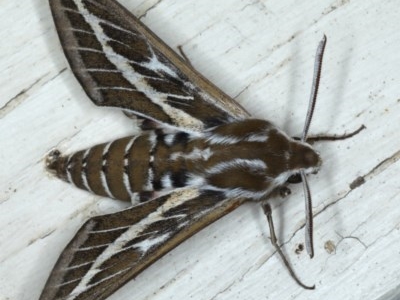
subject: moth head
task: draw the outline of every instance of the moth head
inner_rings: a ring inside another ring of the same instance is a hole
[[[267,174],[269,178],[275,178],[275,185],[283,185],[286,183],[297,183],[303,181],[299,178],[302,171],[304,174],[317,173],[322,163],[319,153],[310,145],[306,142],[289,137],[288,135],[278,128],[274,127],[268,131],[268,138],[264,145],[265,154],[264,159],[267,166]]]
[[[309,144],[303,142],[297,141],[291,142],[291,148],[290,155],[288,155],[288,169],[293,171],[294,174],[298,174],[301,170],[306,174],[314,173],[313,174],[317,173],[322,163],[321,157],[318,152],[313,149]]]

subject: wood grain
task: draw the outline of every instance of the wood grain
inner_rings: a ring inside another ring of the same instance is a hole
[[[308,284],[316,284],[316,291],[301,290],[290,277],[269,242],[266,220],[257,204],[246,204],[185,242],[113,295],[109,300],[130,299],[194,299],[198,300],[247,299],[395,299],[400,296],[400,232],[399,209],[400,135],[397,127],[400,113],[399,80],[400,43],[397,1],[311,1],[300,3],[291,0],[269,1],[154,0],[150,1],[120,0],[173,49],[181,45],[194,67],[228,94],[234,97],[256,117],[268,119],[283,128],[291,135],[299,135],[306,113],[316,45],[324,33],[328,38],[319,99],[310,133],[341,133],[354,130],[364,123],[367,129],[350,140],[332,143],[324,142],[316,146],[324,160],[322,171],[309,179],[314,199],[316,256],[311,262],[304,251],[299,251],[299,244],[304,242],[304,207],[301,186],[294,186],[288,200],[273,199],[275,225],[284,250],[300,277]],[[1,29],[0,34],[0,142],[0,299],[26,300],[37,299],[52,267],[61,251],[88,217],[120,210],[123,204],[81,191],[47,174],[44,168],[44,156],[55,146],[66,153],[135,133],[134,122],[117,111],[96,107],[88,100],[67,66],[57,38],[47,1],[5,1],[0,12]]]

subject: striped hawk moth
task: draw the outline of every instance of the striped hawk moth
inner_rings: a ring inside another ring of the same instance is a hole
[[[317,172],[321,164],[321,157],[306,141],[315,99],[310,108],[302,139],[293,139],[267,120],[253,119],[244,108],[201,75],[186,61],[169,47],[126,9],[114,0],[50,0],[50,6],[62,47],[72,71],[93,103],[99,106],[119,108],[129,116],[133,115],[143,119],[143,131],[140,135],[127,137],[64,156],[57,151],[51,152],[47,160],[47,168],[58,177],[78,187],[99,195],[132,202],[133,206],[120,212],[91,218],[84,224],[61,254],[42,292],[40,300],[101,300],[107,297],[166,253],[203,228],[249,200],[261,202],[270,224],[272,242],[280,254],[273,228],[270,208],[266,200],[274,192],[287,193],[286,185],[299,175],[309,195],[306,174]],[[312,256],[312,217],[310,197],[307,197],[306,237],[308,253]],[[314,77],[313,100],[317,93],[322,56],[326,39],[324,38],[317,51],[317,71]]]

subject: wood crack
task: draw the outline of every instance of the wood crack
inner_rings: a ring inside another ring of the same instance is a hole
[[[337,203],[348,196],[354,189],[359,187],[368,181],[372,179],[380,174],[395,163],[400,159],[400,150],[389,157],[385,159],[379,163],[373,168],[363,176],[359,176],[354,180],[350,183],[349,187],[350,189],[344,193],[344,195],[334,201],[330,203],[314,214],[314,218],[315,217],[333,205]],[[302,229],[304,226],[303,224],[298,230]]]
[[[347,239],[350,239],[355,240],[361,244],[364,248],[365,250],[368,249],[368,245],[363,242],[359,237],[350,235],[348,236],[344,236],[340,235],[337,231],[336,233],[341,239],[337,242],[336,247],[337,248],[338,248],[340,243]]]
[[[321,13],[325,16],[340,8],[345,5],[349,3],[351,1],[349,0],[340,0],[336,2],[338,3],[332,4],[324,11]]]
[[[162,1],[163,0],[158,0],[158,1],[143,12],[144,13],[139,16],[139,20],[142,20],[140,19],[145,18],[149,11],[150,11],[156,8],[156,6],[158,6]]]
[[[224,289],[220,291],[211,298],[210,300],[216,300],[219,295],[223,294],[231,288],[236,282],[236,280],[234,280],[231,284],[227,285]]]
[[[29,92],[33,89],[38,86],[41,81],[49,75],[49,73],[46,73],[33,82],[32,84],[27,87],[23,89],[3,105],[0,109],[0,119],[2,119],[15,109],[26,100],[29,96]],[[68,69],[66,67],[56,74],[56,75],[42,83],[41,86],[43,86],[57,77],[62,73]]]
[[[0,108],[0,119],[4,118],[4,117],[19,105],[28,97],[27,93],[42,80],[42,78],[46,76],[48,74],[46,74],[35,81],[30,85],[27,87],[23,89],[8,101],[7,101],[5,105]]]

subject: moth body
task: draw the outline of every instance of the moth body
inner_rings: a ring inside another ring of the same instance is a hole
[[[226,197],[240,197],[258,200],[276,188],[284,185],[289,177],[302,169],[312,172],[318,169],[320,162],[318,154],[307,144],[294,140],[266,120],[250,119],[218,126],[200,133],[190,133],[161,128],[147,131],[138,136],[127,137],[77,152],[68,156],[54,156],[47,165],[59,177],[81,188],[99,195],[126,201],[143,202],[170,192],[174,189],[192,187],[223,192]]]
[[[317,171],[321,163],[320,157],[307,143],[293,139],[267,121],[252,119],[250,114],[238,103],[205,78],[159,38],[137,18],[115,0],[49,0],[50,6],[62,47],[72,71],[92,102],[98,106],[119,108],[127,115],[141,117],[150,128],[139,135],[127,137],[64,156],[54,150],[47,160],[47,168],[62,179],[94,194],[136,203],[124,211],[89,218],[62,252],[51,273],[39,300],[103,300],[166,253],[203,228],[235,209],[247,200],[261,200],[270,225],[272,241],[278,253],[282,256],[273,231],[272,219],[266,196],[285,185],[291,175],[300,174],[309,195],[305,174]],[[306,197],[306,235],[312,237],[312,206],[310,197]],[[309,122],[305,123],[302,140],[306,140]],[[306,120],[311,121],[312,109]],[[319,84],[314,84],[315,96]]]

